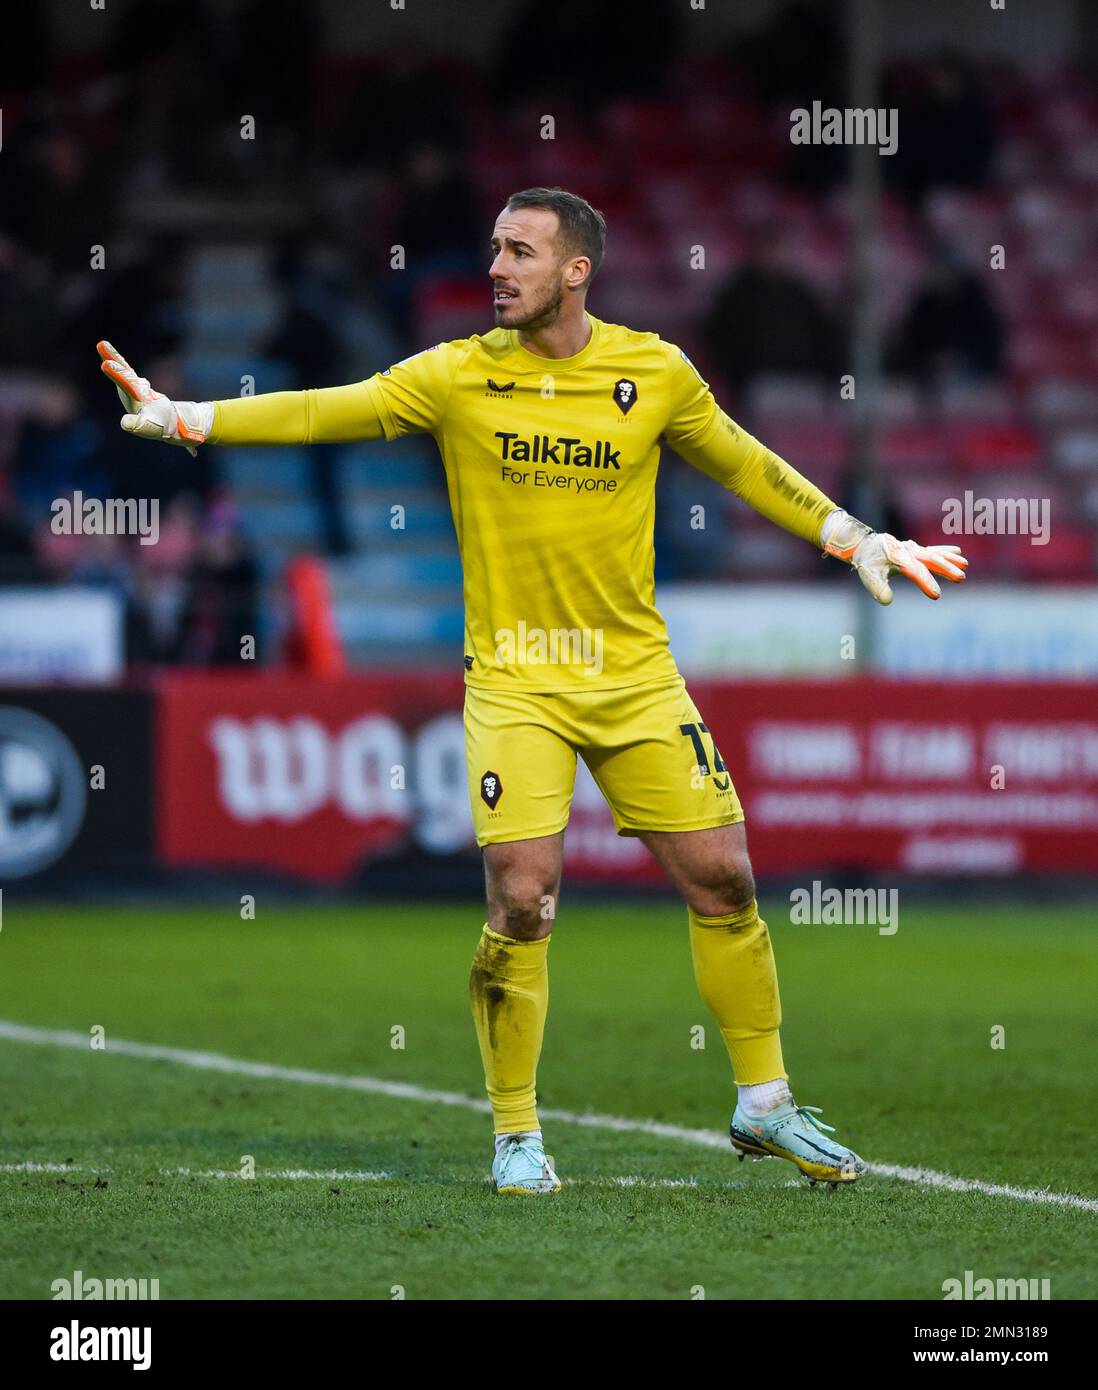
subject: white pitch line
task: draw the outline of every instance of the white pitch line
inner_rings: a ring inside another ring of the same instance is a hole
[[[23,1173],[88,1173],[94,1176],[110,1172],[110,1169],[89,1169],[74,1163],[24,1161],[23,1162],[0,1164],[0,1173],[14,1174]]]
[[[1098,1199],[1085,1198],[1072,1194],[1053,1193],[1047,1189],[1025,1189],[973,1179],[962,1179],[923,1168],[872,1163],[870,1170],[873,1174],[952,1191],[973,1191],[987,1195],[1008,1197],[1018,1201],[1066,1206],[1075,1209],[1098,1212]]]
[[[484,1114],[491,1113],[487,1101],[462,1094],[372,1077],[330,1073],[232,1058],[220,1054],[109,1038],[105,1052],[151,1060],[168,1062],[197,1069],[261,1079],[350,1090],[394,1098],[456,1107]],[[1098,1199],[1040,1189],[1025,1189],[956,1177],[928,1169],[871,1163],[869,1173],[938,1189],[1007,1197],[1013,1200],[1098,1212]],[[593,1112],[579,1112],[539,1107],[539,1118],[604,1131],[641,1134],[713,1149],[726,1149],[728,1141],[722,1134],[659,1122],[630,1119]],[[0,1038],[32,1044],[90,1051],[89,1035],[75,1031],[39,1028],[0,1019]]]
[[[398,1175],[384,1171],[356,1170],[323,1170],[289,1169],[257,1170],[253,1179],[244,1179],[239,1169],[221,1169],[205,1170],[182,1167],[173,1169],[159,1169],[160,1175],[166,1177],[190,1177],[210,1179],[234,1179],[242,1181],[257,1181],[262,1179],[343,1181],[364,1182],[382,1182],[396,1179]]]
[[[246,1181],[279,1180],[377,1183],[401,1180],[401,1175],[385,1171],[285,1169],[257,1170],[253,1179],[244,1179],[239,1169],[194,1169],[182,1167],[158,1170],[160,1176],[167,1177]],[[751,1186],[747,1181],[733,1181],[705,1183],[696,1178],[652,1178],[639,1175],[624,1175],[612,1177],[563,1178],[564,1186],[591,1186],[613,1188],[680,1189],[736,1189]],[[94,1177],[111,1173],[111,1168],[86,1168],[79,1164],[28,1161],[17,1163],[0,1164],[0,1173],[54,1173],[85,1174]],[[783,1185],[787,1187],[801,1187],[801,1181],[791,1180]],[[486,1186],[493,1180],[486,1175],[483,1180]]]

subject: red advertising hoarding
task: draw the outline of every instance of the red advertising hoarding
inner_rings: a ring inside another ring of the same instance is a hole
[[[1098,869],[1098,700],[1090,683],[918,683],[865,679],[846,682],[692,680],[689,686],[746,806],[751,859],[760,874],[852,867],[932,874]],[[337,883],[378,857],[419,852],[425,857],[466,851],[475,856],[465,768],[461,676],[409,673],[318,679],[258,674],[249,678],[183,674],[165,679],[159,693],[156,747],[157,838],[161,857],[171,865],[263,867]],[[565,846],[570,880],[657,882],[662,874],[637,840],[615,834],[609,812],[582,765]]]

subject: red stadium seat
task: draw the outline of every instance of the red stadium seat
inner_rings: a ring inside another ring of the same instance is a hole
[[[936,425],[902,426],[884,431],[879,439],[878,456],[880,465],[887,470],[922,471],[946,468],[953,460],[953,447],[949,432]]]
[[[1039,438],[1030,428],[1016,425],[970,426],[958,432],[956,439],[956,458],[961,465],[973,470],[1034,469],[1041,467],[1043,452]]]
[[[1053,510],[1051,542],[1045,545],[1032,545],[1028,537],[1020,536],[1001,538],[1013,564],[1024,577],[1033,579],[1064,580],[1087,579],[1093,577],[1095,568],[1095,536],[1092,530],[1058,519]]]
[[[833,474],[848,462],[850,454],[850,436],[848,431],[840,425],[819,424],[814,426],[776,425],[768,430],[762,442],[796,468],[815,478],[810,470],[827,468]]]

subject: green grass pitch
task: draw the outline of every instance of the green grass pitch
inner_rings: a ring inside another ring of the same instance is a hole
[[[869,1174],[851,1190],[811,1189],[781,1160],[739,1164],[728,1148],[556,1119],[544,1125],[565,1189],[556,1199],[496,1198],[486,1181],[491,1154],[488,1117],[457,1104],[207,1070],[111,1051],[117,1039],[481,1097],[481,1076],[466,994],[467,969],[484,914],[476,903],[304,909],[258,905],[256,921],[240,921],[238,906],[150,909],[23,908],[7,893],[0,943],[0,1020],[49,1029],[106,1031],[104,1050],[0,1039],[0,1286],[6,1298],[49,1298],[52,1280],[73,1276],[159,1278],[161,1298],[394,1298],[616,1299],[903,1298],[938,1300],[948,1277],[1050,1278],[1053,1299],[1095,1297],[1098,1212]],[[1098,1198],[1093,1123],[1096,1079],[1092,923],[1085,909],[950,910],[912,907],[890,938],[870,927],[791,926],[786,902],[765,904],[781,974],[786,1058],[795,1092],[871,1163],[910,1166],[1011,1187]],[[565,899],[550,952],[550,1015],[538,1086],[543,1106],[723,1132],[734,1096],[723,1044],[694,991],[684,910],[668,902],[593,904]],[[376,1178],[267,1177],[273,1170],[370,1171]],[[256,1180],[205,1175],[239,1169],[243,1154],[255,1156]],[[65,1164],[60,1172],[12,1169],[27,1164]],[[704,1050],[690,1045],[697,1024],[706,1027]],[[1005,1028],[1005,1048],[990,1046],[994,1027]]]

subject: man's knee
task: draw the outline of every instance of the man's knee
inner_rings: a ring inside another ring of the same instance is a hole
[[[501,849],[486,858],[486,879],[489,925],[491,930],[519,940],[534,940],[548,935],[553,927],[560,887],[560,861],[551,854],[511,855]]]
[[[700,916],[724,916],[748,907],[756,895],[755,880],[746,850],[734,852],[723,858],[720,864],[704,883],[692,885],[687,894],[688,905]]]
[[[548,934],[552,929],[556,911],[556,893],[544,881],[514,878],[495,885],[489,896],[489,925],[492,931],[520,940],[535,940]]]

